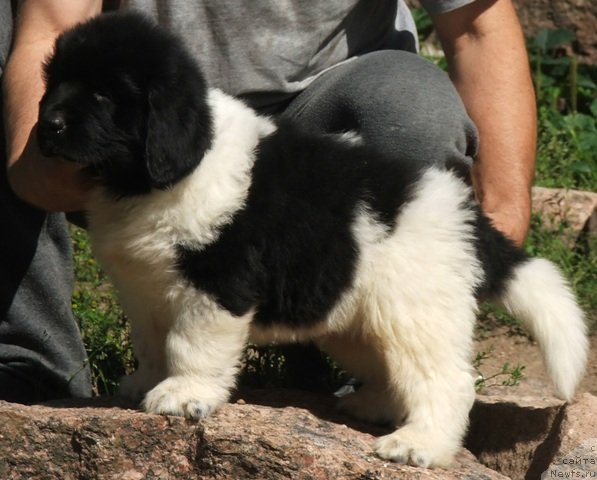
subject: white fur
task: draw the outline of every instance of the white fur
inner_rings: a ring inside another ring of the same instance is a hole
[[[259,117],[241,103],[213,90],[208,98],[215,118],[214,144],[194,173],[168,191],[155,191],[144,197],[117,200],[99,189],[90,203],[90,228],[96,254],[115,283],[132,324],[133,344],[141,367],[121,384],[123,393],[139,397],[146,393],[143,405],[148,412],[200,417],[208,414],[228,397],[246,341],[260,342],[314,340],[364,383],[362,388],[341,400],[341,408],[358,417],[375,421],[390,421],[401,427],[377,441],[375,448],[380,457],[423,466],[448,465],[463,439],[474,396],[474,383],[471,364],[473,328],[476,310],[475,289],[484,278],[474,250],[473,213],[467,205],[471,190],[450,173],[432,169],[422,177],[410,202],[401,211],[391,232],[363,205],[352,228],[361,252],[353,286],[346,292],[325,321],[313,327],[296,330],[281,326],[267,328],[252,323],[252,312],[241,318],[234,317],[203,292],[188,285],[175,267],[175,245],[180,244],[199,249],[217,239],[221,229],[245,203],[251,181],[250,173],[258,141],[276,129],[269,120]],[[581,375],[585,345],[573,299],[562,299],[562,284],[557,274],[539,272],[541,263],[532,262],[520,270],[507,291],[506,306],[527,320],[540,340],[560,391],[568,398]],[[533,312],[538,302],[551,312],[547,321],[537,319]],[[547,275],[553,282],[548,292],[541,280]],[[536,290],[528,300],[520,286]],[[549,292],[559,297],[550,303]],[[568,331],[568,337],[553,334]],[[574,353],[575,342],[581,351]]]
[[[589,348],[586,325],[583,314],[577,304],[572,291],[561,273],[552,263],[542,259],[533,259],[518,268],[515,275],[509,282],[502,302],[508,312],[523,322],[538,343],[544,358],[545,364],[558,394],[564,399],[571,400],[584,372]]]

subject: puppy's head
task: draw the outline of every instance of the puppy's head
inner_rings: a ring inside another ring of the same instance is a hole
[[[44,66],[46,91],[41,101],[37,129],[38,142],[44,155],[60,157],[83,165],[90,174],[120,195],[147,193],[153,188],[165,189],[193,171],[212,142],[211,119],[207,101],[207,88],[200,70],[178,39],[138,14],[111,13],[99,16],[64,33],[57,39],[54,52]]]

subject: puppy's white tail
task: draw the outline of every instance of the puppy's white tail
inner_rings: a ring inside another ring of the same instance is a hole
[[[542,353],[546,367],[556,389],[558,395],[567,400],[571,399],[584,373],[589,345],[586,326],[583,314],[577,303],[573,292],[560,271],[549,261],[542,259],[530,259],[514,268],[512,277],[506,282],[504,291],[500,299],[507,312],[524,323],[538,343]]]

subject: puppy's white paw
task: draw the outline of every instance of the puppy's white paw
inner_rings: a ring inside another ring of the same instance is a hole
[[[375,444],[375,451],[378,456],[382,458],[404,464],[408,464],[414,466],[427,468],[432,467],[445,467],[449,466],[453,459],[459,445],[452,442],[441,440],[442,435],[429,430],[425,431],[421,431],[416,429],[410,425],[407,425],[390,434],[379,438]]]
[[[191,377],[181,377],[169,377],[161,382],[147,394],[142,404],[143,408],[149,413],[168,415],[181,416],[192,419],[199,419],[207,417],[222,403],[227,399],[229,393],[215,387],[211,388]]]

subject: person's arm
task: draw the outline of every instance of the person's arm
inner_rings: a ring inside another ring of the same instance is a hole
[[[64,30],[99,13],[102,5],[102,0],[22,0],[19,4],[13,46],[2,80],[2,91],[4,102],[4,119],[7,148],[7,165],[9,182],[14,192],[25,201],[41,209],[55,211],[81,210],[87,189],[76,166],[60,160],[41,157],[35,137],[32,132],[37,120],[39,103],[44,91],[42,75],[42,65],[52,50],[55,38]]]
[[[473,168],[473,183],[475,191],[484,211],[490,218],[496,227],[520,245],[528,233],[531,209],[531,198],[530,191],[533,179],[536,147],[536,111],[535,98],[523,34],[511,0],[479,0],[450,12],[434,16],[433,21],[447,58],[450,75],[462,98],[469,114],[478,127],[480,139],[479,153]]]

